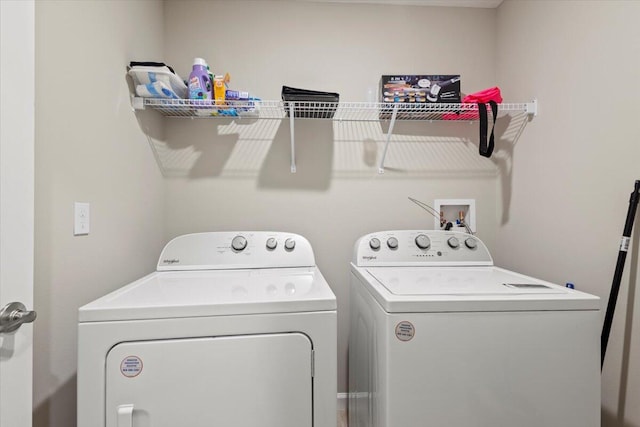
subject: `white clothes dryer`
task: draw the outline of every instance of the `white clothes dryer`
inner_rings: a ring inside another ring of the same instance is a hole
[[[476,237],[460,232],[430,231],[389,231],[368,234],[357,241],[351,266],[349,364],[349,427],[600,427],[600,317],[598,297],[496,267],[485,245]]]
[[[78,427],[198,427],[223,426],[246,427],[336,427],[337,362],[336,357],[336,298],[316,265],[311,244],[300,235],[276,232],[212,232],[184,235],[171,240],[162,252],[155,272],[90,303],[79,309],[78,362]]]

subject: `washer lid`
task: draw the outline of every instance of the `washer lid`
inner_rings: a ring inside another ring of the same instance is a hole
[[[92,302],[79,309],[79,322],[193,317],[227,315],[302,312],[336,310],[336,298],[321,273],[316,267],[237,270],[155,272]]]
[[[470,267],[453,269],[449,268],[434,268],[409,267],[405,268],[370,268],[366,270],[391,293],[397,295],[488,295],[503,296],[523,294],[554,294],[565,293],[564,289],[554,287],[536,280],[523,280],[522,276],[494,268]]]
[[[544,310],[599,309],[599,298],[574,290],[496,267],[372,267],[365,269],[352,268],[359,272],[370,291],[387,312],[468,311]]]

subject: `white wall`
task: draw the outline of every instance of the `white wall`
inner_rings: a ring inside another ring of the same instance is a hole
[[[501,194],[497,220],[499,227],[494,254],[497,261],[507,266],[557,282],[574,282],[577,288],[601,296],[604,316],[629,199],[635,180],[640,179],[640,131],[636,106],[640,91],[637,81],[640,67],[640,1],[578,1],[564,2],[508,1],[498,7],[498,80],[504,91],[519,97],[535,94],[540,102],[540,113],[527,128],[514,150],[511,176],[505,174],[500,181]],[[640,224],[636,217],[634,242],[628,256],[616,316],[603,371],[603,427],[640,427],[640,347],[638,303],[638,240]]]
[[[496,165],[477,154],[477,127],[466,123],[404,123],[396,126],[397,136],[389,150],[386,173],[379,176],[375,163],[381,154],[385,128],[376,123],[337,123],[299,120],[296,126],[297,174],[289,173],[289,121],[236,124],[225,121],[171,120],[167,122],[165,139],[158,145],[163,164],[170,176],[166,185],[166,238],[194,231],[270,229],[292,231],[306,236],[314,246],[317,262],[338,298],[338,391],[347,391],[348,288],[349,268],[353,245],[358,237],[372,231],[402,228],[433,229],[433,218],[406,199],[410,195],[432,205],[435,198],[475,198],[477,202],[479,235],[492,245],[495,233]],[[231,73],[231,87],[247,90],[264,99],[279,99],[282,85],[339,92],[343,101],[367,101],[376,92],[381,74],[461,73],[463,91],[469,93],[495,84],[495,10],[371,5],[298,3],[279,1],[227,2],[221,1],[195,2],[167,1],[165,5],[166,27],[166,59],[186,78],[194,57],[205,57],[215,74]]]
[[[76,360],[77,308],[95,298],[151,271],[163,243],[163,182],[146,138],[131,110],[125,67],[131,59],[161,58],[163,42],[163,10],[160,2],[89,1],[38,1],[36,5],[36,139],[35,306],[39,316],[35,324],[34,363],[34,427],[67,427],[76,425]],[[80,237],[73,237],[73,201],[91,202],[91,234]]]

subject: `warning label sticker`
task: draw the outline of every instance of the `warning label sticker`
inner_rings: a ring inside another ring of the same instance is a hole
[[[413,338],[415,334],[415,329],[411,322],[406,321],[402,321],[397,324],[395,330],[396,337],[401,341],[408,341]]]
[[[141,359],[136,356],[129,356],[122,360],[120,365],[120,369],[122,374],[126,377],[132,378],[138,376],[141,372],[143,368],[143,364]]]

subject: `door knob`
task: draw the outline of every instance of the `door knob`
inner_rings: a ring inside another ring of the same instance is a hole
[[[22,302],[12,302],[3,307],[0,311],[0,333],[6,333],[15,331],[24,323],[32,323],[36,318],[38,314],[34,311],[28,311]]]

